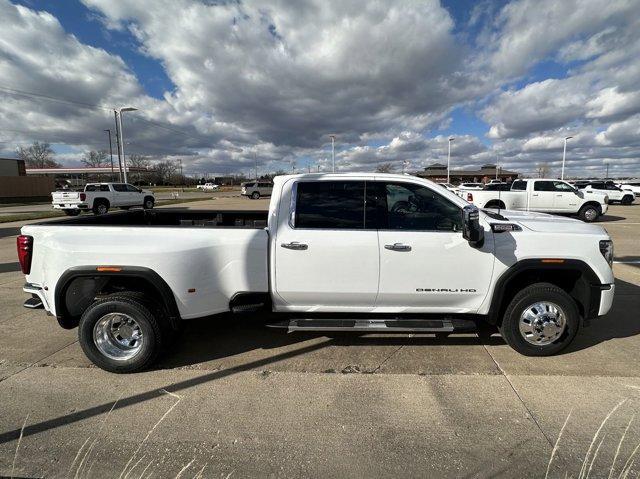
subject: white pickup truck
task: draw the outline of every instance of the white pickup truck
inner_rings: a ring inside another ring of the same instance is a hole
[[[57,191],[52,193],[52,204],[54,209],[61,209],[69,216],[76,216],[83,211],[91,211],[96,215],[106,214],[110,208],[117,207],[121,209],[128,209],[135,206],[141,206],[145,209],[152,209],[155,203],[155,198],[153,192],[141,189],[133,185],[122,183],[88,183],[82,192],[72,191]]]
[[[210,183],[199,184],[195,187],[198,189],[200,189],[204,191],[210,191],[215,190],[219,188],[219,185],[212,183],[208,182]]]
[[[45,309],[65,328],[78,327],[80,347],[97,366],[113,372],[132,372],[148,367],[185,320],[227,313],[263,313],[283,329],[308,331],[417,332],[445,335],[454,332],[476,332],[483,337],[498,328],[508,344],[524,355],[551,355],[568,346],[583,323],[609,312],[614,295],[613,244],[605,229],[573,219],[535,213],[482,211],[434,183],[408,175],[372,174],[306,174],[276,177],[269,211],[199,211],[176,209],[121,212],[24,226],[17,240],[18,257],[27,281],[23,290],[31,296],[24,306]]]
[[[587,222],[592,222],[607,212],[609,199],[607,195],[580,191],[565,181],[550,179],[523,179],[513,181],[510,191],[493,191],[489,190],[471,191],[457,191],[457,195],[480,208],[491,208],[521,211],[528,211],[574,215]]]

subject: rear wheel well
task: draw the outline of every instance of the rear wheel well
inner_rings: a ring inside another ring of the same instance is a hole
[[[107,205],[107,207],[110,207],[110,203],[108,199],[106,198],[95,198],[93,204],[94,207],[99,204],[103,203]]]
[[[488,208],[493,208],[506,209],[506,207],[503,201],[499,200],[491,200],[483,207]]]
[[[575,302],[581,317],[585,318],[590,316],[591,296],[591,288],[592,280],[582,269],[564,268],[522,269],[510,277],[505,283],[496,285],[496,293],[501,295],[492,305],[492,310],[490,314],[491,322],[500,325],[505,312],[508,306],[517,293],[528,286],[537,283],[550,283],[560,288],[568,294]],[[501,294],[498,289],[502,289]]]
[[[111,274],[105,275],[97,275],[79,274],[65,280],[61,286],[56,289],[56,311],[58,322],[63,328],[71,329],[77,326],[80,318],[86,309],[96,300],[115,293],[139,293],[150,303],[163,310],[164,316],[168,318],[171,325],[176,330],[181,322],[173,294],[168,295],[166,291],[162,291],[154,281],[144,276]]]

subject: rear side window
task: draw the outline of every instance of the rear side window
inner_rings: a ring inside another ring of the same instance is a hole
[[[97,185],[86,185],[85,190],[87,192],[93,192],[98,191],[97,187],[99,186]]]
[[[100,191],[103,192],[109,192],[109,186],[105,184],[101,185],[100,186]]]
[[[514,190],[526,190],[527,183],[525,181],[519,180],[517,180],[513,182],[511,189]]]
[[[604,183],[598,182],[594,182],[596,183],[591,183],[590,185],[593,189],[597,189],[601,190],[605,189],[605,187]]]
[[[270,183],[259,183],[259,187],[262,188],[268,188],[272,186]]]
[[[358,181],[320,181],[316,182],[297,182],[297,187],[295,211],[295,228],[324,229],[363,229],[364,225],[365,191],[364,182]]]
[[[536,181],[534,184],[534,191],[555,191],[554,182],[552,181]]]

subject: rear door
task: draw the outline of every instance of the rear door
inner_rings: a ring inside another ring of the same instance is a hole
[[[111,205],[116,206],[124,206],[129,204],[129,198],[127,190],[127,184],[121,184],[115,183],[111,185],[113,190],[111,202]]]
[[[408,182],[394,181],[368,183],[368,204],[376,203],[379,232],[380,278],[376,306],[378,310],[392,312],[419,312],[458,313],[475,312],[486,297],[491,280],[494,260],[493,249],[493,235],[487,231],[483,248],[472,248],[462,236],[462,208],[425,185]],[[375,199],[371,194],[375,190]]]
[[[319,311],[347,311],[351,308],[373,308],[377,294],[379,266],[377,230],[365,228],[365,181],[356,179],[342,180],[301,180],[291,179],[291,189],[285,188],[288,193],[281,197],[276,234],[271,252],[274,257],[274,285],[276,308],[280,310]]]
[[[554,211],[554,194],[555,190],[554,185],[554,181],[550,180],[535,180],[533,186],[533,191],[530,192],[529,209],[533,210]]]

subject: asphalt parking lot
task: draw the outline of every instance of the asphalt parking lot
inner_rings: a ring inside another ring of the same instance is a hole
[[[268,476],[377,477],[545,477],[616,477],[629,468],[628,478],[639,474],[640,470],[640,206],[612,206],[601,224],[612,234],[616,250],[616,295],[612,311],[583,330],[568,351],[551,358],[527,358],[514,353],[497,335],[483,342],[473,335],[457,335],[440,341],[429,335],[351,335],[289,334],[264,328],[259,317],[193,321],[156,370],[125,376],[109,374],[92,366],[80,351],[75,331],[65,331],[41,311],[24,310],[23,278],[15,255],[15,238],[20,224],[0,224],[0,476],[35,477],[263,477]],[[187,205],[191,208],[266,208],[267,200],[223,197]]]

